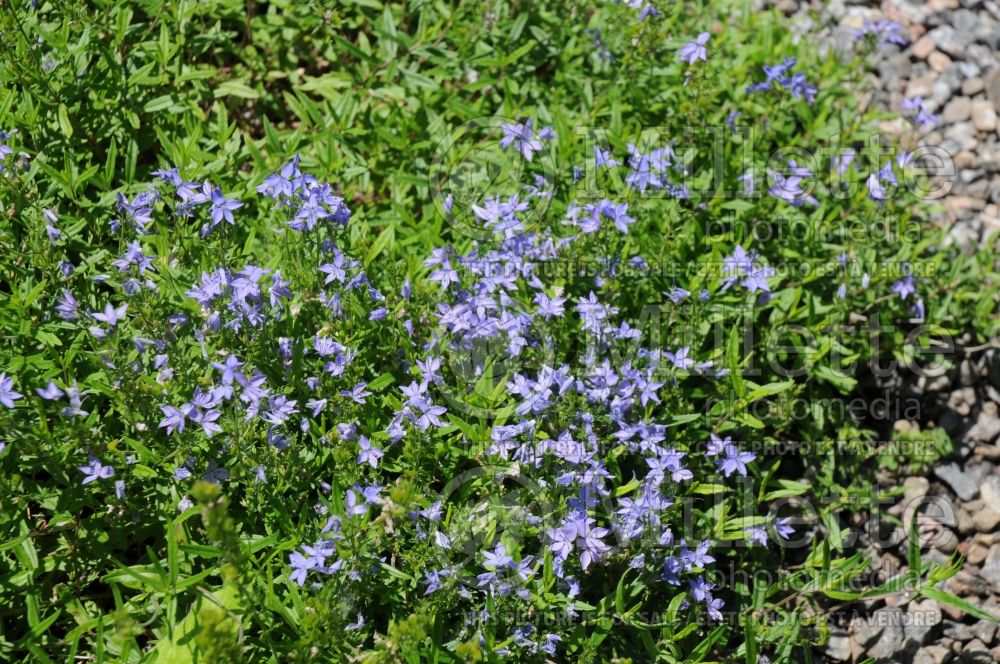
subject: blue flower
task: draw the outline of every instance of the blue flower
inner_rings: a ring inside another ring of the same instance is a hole
[[[575,525],[571,522],[566,522],[559,527],[548,530],[546,534],[550,542],[549,549],[557,559],[564,560],[568,559],[572,552],[575,540],[577,535]]]
[[[264,180],[263,184],[259,185],[256,190],[260,193],[275,199],[283,197],[291,197],[295,190],[292,180],[300,177],[301,173],[298,168],[299,158],[297,153],[291,161],[282,168],[280,173],[270,175]]]
[[[182,432],[184,428],[185,420],[188,414],[173,406],[168,405],[164,405],[159,407],[166,417],[159,423],[159,428],[166,428],[168,436],[176,431]]]
[[[309,570],[316,568],[317,562],[315,558],[308,558],[297,552],[290,553],[290,564],[293,570],[290,576],[290,580],[297,583],[301,587],[305,583]]]
[[[610,150],[605,151],[598,146],[594,146],[595,160],[595,165],[598,167],[604,166],[610,168],[621,164],[611,156]]]
[[[920,124],[923,129],[929,129],[938,123],[938,118],[929,111],[921,96],[918,95],[912,98],[905,98],[900,106],[904,114],[913,116],[916,123]]]
[[[357,460],[357,464],[369,463],[372,468],[377,468],[379,459],[384,456],[384,452],[380,448],[373,446],[367,437],[361,435],[358,442],[360,450]]]
[[[703,61],[707,60],[707,50],[705,46],[710,37],[709,32],[702,32],[696,39],[692,40],[682,47],[678,52],[678,60],[692,65],[699,60]]]
[[[881,205],[883,204],[886,197],[885,190],[877,174],[873,173],[868,176],[867,185],[869,198],[877,202]]]
[[[37,395],[46,400],[54,400],[64,396],[64,392],[50,380],[48,384],[45,388],[36,388]]]
[[[234,380],[245,380],[243,374],[237,370],[242,367],[243,363],[237,358],[235,354],[229,354],[226,358],[224,363],[212,362],[211,366],[216,369],[223,372],[221,380],[223,385],[228,385],[232,384]]]
[[[896,21],[885,19],[877,21],[866,21],[861,28],[857,28],[853,30],[855,38],[860,39],[868,35],[874,35],[877,42],[881,44],[890,43],[900,46],[906,46],[908,43],[907,39],[900,33],[902,26]]]
[[[724,617],[720,610],[724,605],[724,601],[719,598],[712,598],[711,596],[707,596],[705,601],[707,610],[710,618],[721,623]]]
[[[235,223],[232,211],[242,207],[243,203],[234,199],[226,199],[220,189],[216,188],[211,191],[210,198],[212,204],[211,209],[212,224],[213,228],[224,220],[233,226]]]
[[[685,570],[688,571],[694,568],[704,568],[715,561],[714,557],[708,554],[708,550],[710,546],[710,541],[702,541],[693,552],[688,549],[685,542],[682,540],[680,550],[682,562]]]
[[[531,126],[532,122],[529,118],[525,123],[506,123],[502,125],[503,136],[500,141],[500,145],[505,149],[515,144],[518,150],[526,160],[531,161],[534,153],[543,149],[540,137],[533,132]]]
[[[734,445],[730,444],[725,446],[722,453],[724,457],[715,461],[720,469],[728,478],[734,471],[743,476],[747,476],[747,469],[746,464],[756,460],[756,455],[750,452],[744,452],[740,450]]]
[[[772,173],[772,183],[768,193],[787,202],[793,206],[800,207],[807,203],[811,205],[818,205],[818,200],[803,188],[804,176],[791,160],[789,166],[792,174],[787,177],[780,173]]]
[[[556,644],[563,641],[562,637],[557,634],[551,633],[545,635],[544,640],[546,641],[539,647],[542,651],[550,655],[555,655],[556,651]],[[655,9],[648,5],[643,10],[644,13],[648,8],[655,16]],[[639,18],[642,19],[642,13]]]
[[[766,75],[766,81],[748,86],[746,90],[750,93],[772,90],[774,83],[789,91],[794,98],[805,98],[811,105],[815,100],[816,88],[807,81],[803,73],[789,73],[796,62],[795,58],[787,58],[782,64],[771,66],[765,65],[763,68]]]
[[[492,570],[499,570],[508,567],[514,566],[514,559],[506,553],[505,545],[501,542],[496,545],[493,551],[484,551],[484,560],[483,567]]]
[[[46,222],[46,231],[51,244],[55,245],[58,239],[61,235],[61,231],[55,226],[55,222],[59,219],[57,213],[51,209],[45,209],[43,212],[43,216]]]
[[[765,547],[767,543],[767,534],[765,528],[761,526],[752,526],[744,529],[744,531],[751,543],[755,543]]]
[[[697,576],[694,578],[688,580],[689,585],[692,597],[697,601],[704,601],[706,597],[710,596],[710,592],[715,586],[715,584],[707,581],[701,576]]]
[[[340,391],[340,395],[349,398],[355,402],[362,405],[366,404],[366,397],[371,395],[372,393],[366,389],[367,384],[363,382],[356,384],[351,390]]]
[[[226,469],[219,466],[213,461],[210,461],[202,478],[205,481],[214,484],[218,484],[230,478],[230,474]]]
[[[690,294],[690,292],[680,287],[675,287],[665,293],[666,297],[673,303],[676,304],[687,298]]]
[[[81,483],[85,485],[100,479],[104,479],[112,477],[116,472],[113,467],[103,465],[99,459],[92,455],[89,458],[89,464],[78,468],[85,476]]]
[[[14,401],[20,399],[23,395],[13,390],[13,378],[6,375],[6,373],[0,373],[0,403],[9,409],[14,408]]]
[[[897,281],[892,285],[891,290],[899,296],[901,300],[905,301],[909,296],[916,293],[916,282],[912,274],[907,274],[901,279]]]
[[[576,515],[573,520],[577,535],[576,546],[581,550],[580,557],[581,568],[586,570],[592,562],[598,560],[610,550],[610,546],[601,540],[610,532],[606,528],[594,527],[595,520],[584,515]]]
[[[425,579],[423,583],[427,586],[424,595],[429,595],[441,588],[443,577],[447,577],[451,574],[451,570],[444,569],[440,570],[432,570],[425,571]]]
[[[117,308],[113,307],[110,303],[106,303],[103,312],[91,312],[91,316],[96,320],[102,321],[112,327],[116,326],[124,317],[128,307],[128,303],[124,304]]]
[[[794,532],[794,526],[789,525],[790,517],[785,517],[776,519],[775,524],[775,529],[778,535],[783,539],[788,539]]]

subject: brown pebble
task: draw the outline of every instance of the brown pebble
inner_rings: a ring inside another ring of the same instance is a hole
[[[985,84],[981,77],[972,77],[963,81],[961,89],[963,95],[972,96],[984,90]]]
[[[928,58],[928,62],[932,70],[940,74],[947,70],[952,63],[951,58],[939,51],[934,51]]]
[[[917,59],[926,59],[935,49],[935,44],[932,38],[926,35],[924,35],[917,40],[913,45],[912,52]]]
[[[968,563],[975,565],[981,564],[986,558],[988,551],[988,549],[977,543],[972,543],[967,549],[966,559]]]

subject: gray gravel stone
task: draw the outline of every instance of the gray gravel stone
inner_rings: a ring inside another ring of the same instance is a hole
[[[940,631],[943,618],[941,610],[938,604],[935,600],[928,599],[921,602],[911,602],[907,608],[907,618],[904,628],[904,648],[908,651],[912,652],[921,646],[926,645]]]
[[[966,53],[967,45],[967,38],[963,38],[954,28],[948,25],[943,25],[928,32],[928,34],[934,42],[938,49],[953,57],[960,58]]]
[[[958,596],[967,598],[988,596],[992,588],[990,582],[984,577],[969,571],[963,570],[950,579],[944,582],[944,590]],[[1000,573],[1000,554],[998,554],[998,561],[997,568]],[[942,607],[942,611],[948,609],[947,605]]]
[[[951,98],[953,91],[952,87],[946,81],[939,78],[932,83],[930,91],[931,97],[930,99],[934,102],[935,108],[944,106]],[[930,106],[929,102],[927,105]]]
[[[891,91],[898,91],[902,89],[903,81],[910,76],[911,70],[910,58],[905,54],[901,54],[884,60],[878,66],[880,80],[884,89]]]
[[[980,620],[972,626],[974,636],[985,644],[990,645],[994,640],[998,627],[996,623],[985,620]]]
[[[849,661],[851,658],[851,640],[848,636],[838,635],[831,635],[826,647],[826,653],[828,657],[836,661]]]
[[[977,403],[977,396],[975,390],[970,387],[966,387],[954,391],[948,396],[947,406],[961,416],[966,416],[970,414],[973,406]]]
[[[1000,434],[1000,419],[997,412],[997,404],[990,402],[983,404],[983,409],[980,413],[975,423],[969,430],[966,435],[966,439],[972,442],[983,443],[990,443],[996,440]]]
[[[958,69],[963,79],[975,77],[979,76],[982,71],[981,67],[975,63],[967,60],[957,62]]]
[[[983,642],[977,639],[974,639],[963,646],[959,661],[963,664],[996,664],[992,654]]]
[[[945,138],[955,143],[959,150],[974,150],[978,145],[977,133],[975,128],[971,122],[962,122],[952,125],[945,130]],[[959,196],[951,196],[949,200],[953,200],[960,198]]]
[[[978,14],[967,9],[961,9],[951,13],[951,23],[955,30],[960,35],[966,35],[974,33],[981,24],[982,20]]]
[[[990,549],[980,571],[980,576],[991,585],[994,592],[1000,592],[1000,544],[994,544]]]
[[[994,50],[1000,48],[1000,30],[997,29],[997,24],[991,25],[982,25],[975,30],[975,39]]]
[[[981,77],[976,76],[976,77],[967,78],[962,84],[961,91],[963,95],[969,96],[973,96],[984,90],[985,85]]]
[[[1000,525],[1000,513],[987,506],[985,506],[973,515],[976,530],[982,533],[989,533],[994,532],[998,525]]]
[[[897,607],[884,607],[875,611],[865,620],[856,623],[853,639],[854,643],[858,650],[877,660],[888,659],[897,655],[904,642],[904,630],[905,618],[903,612]]]
[[[986,45],[977,43],[974,43],[968,46],[966,57],[967,61],[974,62],[980,67],[984,69],[988,69],[997,65],[997,57],[995,51]]]
[[[991,475],[983,479],[979,487],[979,492],[986,507],[995,511],[1000,512],[1000,477]]]
[[[957,463],[953,462],[936,467],[934,471],[935,475],[946,483],[956,494],[961,500],[968,501],[974,499],[979,493],[980,488],[974,476],[970,473],[965,472]]]
[[[940,119],[947,123],[952,124],[966,121],[971,117],[972,105],[971,100],[965,97],[954,97],[945,106]]]
[[[951,621],[944,622],[942,633],[945,637],[959,641],[971,641],[975,636],[973,625]]]
[[[973,123],[977,130],[987,132],[994,131],[997,127],[997,115],[992,102],[988,100],[976,100],[971,103],[970,109],[970,113]]]
[[[988,378],[993,387],[1000,390],[1000,350],[996,349],[991,349],[986,352]],[[998,152],[998,162],[1000,162],[1000,152]]]
[[[939,645],[930,645],[919,650],[914,657],[913,664],[946,664],[952,660],[953,654],[949,649]]]
[[[973,565],[980,565],[985,559],[988,553],[988,549],[983,545],[974,542],[968,549],[966,556],[966,560]]]
[[[1000,68],[995,68],[983,76],[985,92],[988,99],[993,102],[995,111],[1000,111]]]
[[[972,631],[972,626],[965,623],[956,622],[949,620],[945,622],[944,627],[941,632],[946,638],[953,639],[957,641],[970,641],[977,637]]]
[[[927,59],[929,65],[933,71],[943,74],[953,65],[953,61],[945,54],[939,51],[935,51]],[[953,79],[948,79],[943,83],[946,83],[950,89],[954,90],[956,81]]]

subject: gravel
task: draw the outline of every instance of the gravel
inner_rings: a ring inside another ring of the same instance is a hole
[[[975,498],[979,493],[981,487],[973,474],[964,470],[955,461],[947,464],[939,466],[934,470],[935,475],[946,483],[958,496],[962,501],[969,501]]]
[[[1000,227],[1000,0],[883,0],[877,3],[858,0],[781,1],[781,9],[802,36],[815,42],[820,52],[856,52],[853,31],[868,21],[895,20],[910,43],[906,46],[881,45],[868,65],[874,88],[861,103],[898,116],[904,99],[920,96],[928,109],[940,118],[936,126],[925,129],[900,116],[881,121],[878,130],[908,146],[937,146],[952,155],[955,176],[949,193],[935,203],[930,222],[948,230],[946,242],[964,251],[1000,255],[1000,247],[992,243]],[[918,433],[941,428],[952,440],[954,453],[931,464],[922,478],[884,472],[886,485],[902,487],[902,493],[868,532],[905,534],[914,519],[920,534],[924,567],[934,562],[947,564],[955,552],[966,559],[961,570],[938,587],[1000,617],[1000,347],[956,355],[956,367],[942,375],[898,378],[893,388],[920,401],[920,416],[895,422],[892,431]],[[858,662],[869,656],[880,662],[913,662],[917,664],[1000,662],[1000,635],[995,622],[981,620],[954,606],[903,593],[863,603],[870,616],[852,621],[849,632],[832,635],[819,661]],[[873,569],[888,578],[906,571],[908,538],[876,542],[862,534],[857,547],[873,560]]]

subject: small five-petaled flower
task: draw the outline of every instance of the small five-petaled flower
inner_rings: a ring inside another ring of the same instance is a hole
[[[692,40],[682,47],[678,52],[678,59],[691,65],[695,64],[698,60],[707,61],[707,50],[705,46],[710,37],[709,32],[702,32],[696,39]]]

